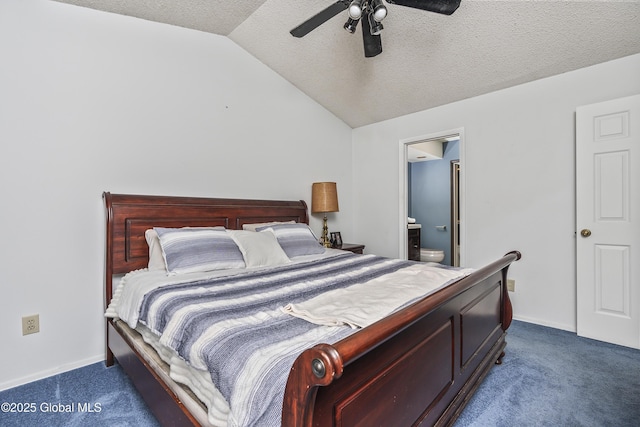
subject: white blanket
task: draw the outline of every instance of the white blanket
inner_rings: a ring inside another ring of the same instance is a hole
[[[468,272],[429,267],[422,263],[410,266],[404,261],[385,259],[368,255],[344,255],[335,259],[328,255],[308,264],[302,261],[271,269],[256,269],[256,275],[243,274],[249,270],[167,276],[163,273],[142,270],[129,273],[116,289],[106,315],[122,319],[134,328],[139,320],[158,335],[153,342],[168,344],[184,330],[174,326],[187,321],[189,334],[182,334],[187,341],[177,341],[168,358],[173,378],[192,387],[208,407],[210,422],[216,425],[226,417],[230,426],[260,425],[279,425],[284,387],[292,363],[300,352],[320,342],[333,343],[351,334],[353,330],[328,325],[366,326],[401,306],[435,291]],[[279,308],[289,302],[298,304],[314,317],[338,316],[327,323],[305,322],[283,313]],[[321,308],[329,308],[329,313],[315,314],[312,302],[321,290],[314,290],[325,286],[344,290],[346,296],[337,296],[330,291],[326,298],[337,304],[333,306],[321,302]],[[214,408],[207,396],[222,395],[224,406]],[[229,329],[229,322],[245,318],[244,324]],[[197,370],[195,377],[184,375],[183,367]],[[212,325],[197,326],[196,320],[208,320]],[[283,295],[272,303],[269,296],[277,292]],[[260,311],[256,301],[269,305]],[[384,285],[391,286],[392,292],[384,294]],[[243,352],[249,353],[249,360],[238,356]],[[365,285],[348,285],[359,282]],[[213,306],[224,309],[211,310]],[[217,280],[221,274],[225,280]]]
[[[422,264],[416,264],[380,278],[341,289],[334,290],[297,304],[288,304],[281,308],[283,312],[319,325],[334,326],[347,325],[353,328],[363,328],[383,318],[394,311],[409,304],[442,288],[456,280],[471,273],[473,269],[465,269],[455,270],[432,267]]]

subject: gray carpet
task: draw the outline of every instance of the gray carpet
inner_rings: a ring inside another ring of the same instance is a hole
[[[507,350],[503,364],[493,368],[457,421],[454,427],[515,426],[621,426],[640,426],[640,351],[581,338],[572,333],[515,321],[509,331]],[[103,362],[92,365],[8,390],[0,392],[0,427],[25,426],[122,426],[152,427],[159,426],[119,366],[105,368]],[[5,412],[7,403],[12,410],[34,410],[34,412]]]
[[[502,364],[493,368],[463,412],[454,427],[473,426],[565,426],[582,426],[605,427],[640,426],[640,351],[579,337],[572,333],[522,322],[513,322],[507,337],[506,355]]]
[[[75,427],[155,427],[159,425],[125,374],[118,365],[108,368],[101,362],[1,392],[0,393],[0,427],[52,427],[56,426]],[[17,412],[5,412],[7,403],[10,409]]]

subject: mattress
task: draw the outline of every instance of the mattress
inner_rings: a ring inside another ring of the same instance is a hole
[[[132,329],[124,322],[120,320],[114,320],[114,326],[127,340],[146,362],[186,407],[200,425],[207,427],[221,427],[226,426],[226,421],[222,421],[214,424],[209,421],[207,405],[198,398],[190,387],[183,383],[176,382],[172,377],[169,363],[163,359],[153,346],[147,343],[140,332],[144,333],[143,328],[139,331]],[[223,400],[215,403],[215,407],[229,408]]]

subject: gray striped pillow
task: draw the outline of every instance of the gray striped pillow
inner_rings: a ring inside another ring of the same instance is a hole
[[[175,274],[245,267],[243,256],[235,242],[223,227],[200,228],[202,227],[168,228],[155,227],[154,229],[158,234],[163,255],[169,274]]]
[[[295,223],[297,224],[282,224],[256,228],[257,232],[274,232],[278,242],[286,254],[290,258],[304,255],[321,254],[325,252],[325,248],[321,245],[316,237],[307,224]]]

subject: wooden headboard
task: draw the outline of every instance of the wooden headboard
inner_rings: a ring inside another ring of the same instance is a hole
[[[148,248],[144,234],[147,229],[155,227],[220,226],[230,229],[242,229],[243,224],[277,221],[291,221],[308,223],[307,205],[304,200],[294,201],[284,201],[161,196],[112,194],[104,191],[103,196],[106,212],[106,304],[111,300],[111,282],[113,274],[120,274],[146,267],[148,263]]]

